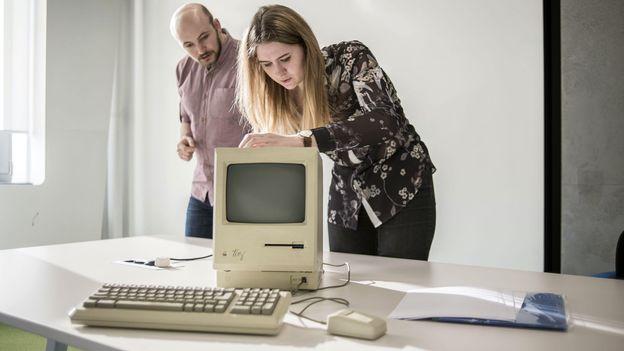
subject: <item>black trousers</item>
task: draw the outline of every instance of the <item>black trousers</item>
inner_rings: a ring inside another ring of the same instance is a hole
[[[436,209],[435,196],[431,170],[428,166],[423,177],[423,183],[414,197],[401,211],[388,221],[377,228],[373,226],[365,209],[361,208],[359,213],[357,230],[353,230],[329,223],[328,230],[330,247],[330,251],[413,259],[427,260],[434,235],[436,220]]]

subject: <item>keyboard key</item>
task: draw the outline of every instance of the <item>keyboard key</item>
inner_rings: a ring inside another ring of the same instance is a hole
[[[267,303],[262,306],[262,314],[267,315],[268,315],[272,314],[275,307],[275,304],[273,303]]]
[[[88,299],[84,301],[83,304],[84,307],[96,307],[96,300]]]
[[[116,302],[115,307],[119,308],[128,309],[139,309],[152,310],[175,311],[179,311],[183,310],[183,303],[154,302],[146,301],[136,301],[120,300]],[[99,302],[98,305],[99,308]]]
[[[115,304],[115,300],[107,300],[101,299],[103,300],[97,300],[96,307],[103,308],[114,308]]]
[[[261,314],[262,312],[262,306],[258,305],[253,305],[251,308],[251,313],[254,314]]]
[[[233,297],[233,293],[227,293],[222,295],[217,296],[216,295],[214,299],[218,301],[219,300],[224,300],[228,301],[232,299]]]
[[[249,314],[251,309],[251,306],[239,306],[237,305],[232,308],[230,312],[232,313],[239,314]]]

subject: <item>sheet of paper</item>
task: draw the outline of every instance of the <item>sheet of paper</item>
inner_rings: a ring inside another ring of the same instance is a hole
[[[395,319],[424,319],[436,317],[462,317],[514,321],[522,305],[526,292],[504,292],[471,287],[441,287],[412,290],[408,291],[402,300],[388,317]]]

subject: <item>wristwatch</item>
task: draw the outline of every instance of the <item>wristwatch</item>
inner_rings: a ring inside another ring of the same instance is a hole
[[[313,134],[311,130],[303,130],[298,133],[298,134],[303,140],[303,146],[306,147],[311,147],[312,145],[312,138],[311,138]]]

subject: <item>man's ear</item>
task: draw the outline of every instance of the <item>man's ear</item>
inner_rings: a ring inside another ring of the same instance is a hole
[[[222,29],[221,25],[218,19],[216,18],[214,18],[213,21],[213,25],[217,32],[220,33],[221,33]]]

